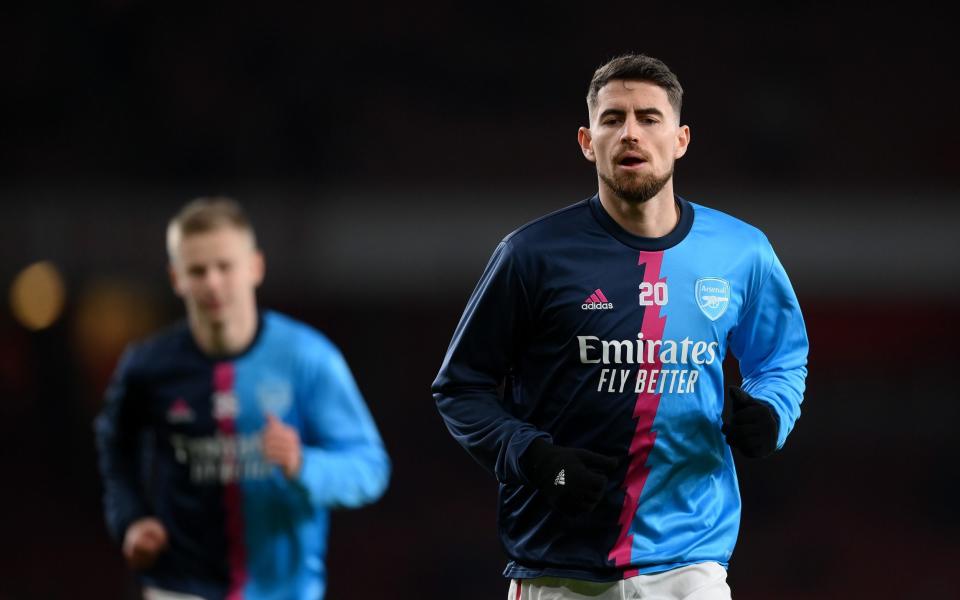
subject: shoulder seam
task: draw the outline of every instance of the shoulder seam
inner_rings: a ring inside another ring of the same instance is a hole
[[[754,295],[750,300],[749,305],[741,312],[741,316],[747,314],[756,304],[760,298],[761,292],[770,278],[774,270],[773,264],[775,260],[775,255],[769,242],[766,236],[762,231],[755,227],[754,228],[770,248],[770,256],[765,265],[768,269],[766,274],[762,275],[760,284],[758,286]]]
[[[503,238],[503,241],[508,241],[525,230],[543,221],[560,215],[563,213],[579,209],[587,208],[585,199],[552,212],[537,218],[519,227]]]
[[[702,210],[706,213],[712,213],[722,218],[728,219],[735,222],[740,226],[753,231],[754,232],[765,238],[765,233],[758,227],[752,223],[745,220],[739,217],[719,209],[690,201],[686,201],[695,207],[695,209]]]
[[[521,291],[523,298],[523,303],[527,313],[528,320],[532,319],[533,313],[530,301],[530,297],[522,275],[517,267],[516,261],[512,251],[507,253],[507,258],[511,264]],[[514,247],[511,240],[505,238],[501,243],[512,248]],[[566,210],[572,207],[568,207],[562,210]]]

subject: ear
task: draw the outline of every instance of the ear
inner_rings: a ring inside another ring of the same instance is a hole
[[[686,152],[691,139],[691,134],[689,126],[685,125],[678,127],[675,151],[675,159],[678,159],[685,155]]]
[[[251,266],[254,286],[257,287],[261,284],[265,276],[265,258],[262,252],[259,249],[255,250]]]
[[[581,126],[578,130],[578,141],[582,151],[587,160],[595,164],[596,159],[593,147],[592,146],[592,135],[589,128]]]
[[[167,270],[172,289],[177,296],[182,297],[184,296],[184,291],[180,289],[182,281],[178,276],[177,272],[172,262],[169,262],[167,266]]]

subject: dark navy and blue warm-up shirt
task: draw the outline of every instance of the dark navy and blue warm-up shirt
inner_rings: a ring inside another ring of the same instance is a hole
[[[243,354],[218,359],[205,355],[196,344],[185,322],[127,350],[107,392],[106,405],[95,425],[105,490],[106,521],[119,540],[132,522],[149,514],[161,519],[168,533],[170,546],[141,578],[149,586],[211,598],[318,600],[323,596],[326,578],[324,566],[329,508],[358,506],[377,500],[388,483],[390,466],[380,436],[342,355],[328,339],[308,326],[274,312],[262,313],[256,339]],[[289,481],[278,468],[264,461],[261,439],[268,414],[297,429],[302,443],[302,469],[298,476]]]
[[[732,453],[721,432],[724,395],[722,361],[729,351],[739,360],[744,390],[769,404],[779,417],[778,447],[782,446],[798,417],[804,389],[808,343],[797,298],[769,242],[759,230],[719,211],[677,199],[681,218],[672,233],[657,239],[637,237],[621,228],[594,197],[530,223],[507,236],[496,249],[466,307],[433,388],[439,410],[454,437],[500,480],[499,525],[501,538],[511,559],[504,574],[518,579],[546,575],[607,581],[712,560],[727,566],[736,541],[740,517],[740,498]],[[575,517],[555,512],[521,472],[517,459],[537,436],[555,443],[624,459],[595,511]]]

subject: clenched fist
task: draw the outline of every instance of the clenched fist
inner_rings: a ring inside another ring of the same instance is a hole
[[[263,452],[267,461],[280,467],[287,478],[292,479],[299,475],[302,459],[301,445],[299,435],[296,429],[287,425],[272,415],[267,414],[267,423],[263,431]]]
[[[154,517],[145,517],[133,522],[127,529],[124,538],[122,551],[125,558],[130,567],[136,570],[146,569],[154,563],[159,555],[168,546],[168,538],[166,530],[160,520]]]

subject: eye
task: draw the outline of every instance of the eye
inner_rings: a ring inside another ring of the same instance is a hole
[[[189,276],[195,278],[203,278],[207,269],[201,265],[195,265],[188,268],[188,272]]]

